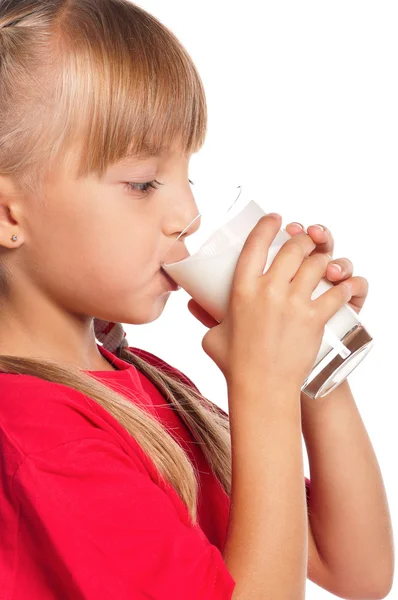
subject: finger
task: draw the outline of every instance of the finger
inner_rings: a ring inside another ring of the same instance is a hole
[[[292,237],[285,242],[276,255],[269,269],[266,274],[267,278],[271,278],[278,285],[288,285],[292,280],[301,266],[305,258],[309,256],[315,245],[310,236],[303,232],[302,233]]]
[[[220,323],[216,320],[202,307],[193,299],[190,299],[187,305],[188,309],[194,317],[198,319],[205,327],[211,328]]]
[[[307,232],[313,240],[317,245],[317,246],[312,253],[319,252],[324,253],[333,254],[334,246],[334,240],[332,235],[330,231],[324,226],[314,225],[308,226]],[[305,226],[298,222],[292,222],[287,225],[285,229],[292,236],[296,235],[301,232],[305,230]]]
[[[288,224],[285,228],[286,231],[292,236],[302,232],[305,231],[304,225],[300,223],[296,222],[293,222]]]
[[[238,258],[234,273],[232,285],[233,288],[246,290],[252,288],[256,278],[262,275],[267,261],[269,248],[276,235],[281,227],[281,216],[276,213],[270,213],[260,218],[256,225],[249,234],[245,242]]]
[[[307,232],[318,246],[314,252],[328,253],[326,254],[333,254],[334,246],[334,239],[329,229],[322,225],[312,225],[307,228]]]
[[[354,268],[353,264],[350,260],[345,258],[335,259],[328,264],[326,275],[329,280],[334,281],[338,281],[346,279],[352,276]]]
[[[332,259],[329,255],[316,253],[306,258],[301,265],[291,283],[291,288],[293,292],[308,298],[312,297],[313,292],[320,282],[320,281],[325,275],[328,264]]]
[[[354,308],[361,309],[365,302],[368,294],[369,288],[369,283],[367,279],[363,277],[359,276],[353,276],[344,282],[351,287],[352,295],[350,300],[350,304]]]
[[[321,319],[323,324],[325,324],[337,313],[339,309],[350,301],[353,294],[352,288],[349,282],[344,281],[337,284],[319,296],[319,297],[312,301],[314,309],[316,310]]]

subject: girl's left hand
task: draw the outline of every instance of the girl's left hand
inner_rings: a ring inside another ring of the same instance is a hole
[[[352,277],[353,271],[353,263],[347,258],[333,259],[332,255],[334,247],[334,240],[330,231],[323,225],[324,230],[319,229],[316,225],[310,225],[306,232],[317,245],[311,254],[317,253],[325,253],[331,256],[331,262],[328,264],[325,276],[331,283],[337,284],[344,280],[348,280],[352,289],[352,295],[351,300],[347,303],[358,315],[361,310],[366,300],[369,286],[368,282],[365,278],[357,276]],[[286,230],[292,237],[306,229],[300,228],[300,224],[294,222],[286,226]],[[338,266],[342,267],[340,273]]]

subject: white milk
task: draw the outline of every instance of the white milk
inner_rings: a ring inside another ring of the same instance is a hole
[[[250,201],[243,210],[227,223],[218,228],[195,254],[177,262],[163,265],[164,270],[193,298],[210,314],[219,322],[223,320],[227,307],[234,273],[239,256],[247,237],[260,218],[266,214],[254,201]],[[350,351],[339,341],[360,323],[357,315],[353,309],[346,304],[328,321],[320,348],[313,366],[317,365],[332,349],[330,359],[339,354],[345,358],[350,355]],[[269,249],[267,260],[263,273],[268,270],[281,247],[291,236],[284,230],[280,230],[273,241]],[[334,286],[323,278],[313,292],[311,298],[315,299]]]

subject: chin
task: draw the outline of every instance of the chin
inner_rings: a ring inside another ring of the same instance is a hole
[[[144,302],[141,310],[139,309],[132,314],[131,313],[123,315],[123,319],[119,319],[119,322],[127,324],[141,325],[148,324],[155,321],[160,317],[167,302],[171,294],[170,292],[165,292],[157,297],[155,300]]]

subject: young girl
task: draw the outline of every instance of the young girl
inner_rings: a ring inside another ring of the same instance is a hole
[[[228,376],[231,428],[228,415],[207,399],[185,375],[155,355],[129,345],[121,323],[148,323],[159,317],[169,296],[170,286],[159,265],[169,245],[197,214],[188,176],[189,158],[204,144],[207,114],[202,82],[188,54],[172,33],[151,15],[127,0],[0,0],[0,387],[1,490],[0,495],[0,600],[86,600],[303,598],[308,559],[311,578],[331,589],[332,578],[319,559],[308,526],[302,461],[299,388],[319,348],[321,326],[306,352],[294,357],[286,342],[281,360],[293,365],[290,380],[278,383],[255,359],[266,336],[252,332],[249,363],[241,359],[245,344],[244,327],[236,311],[228,361],[215,356],[221,339],[209,351]],[[254,265],[255,236],[262,231],[262,261],[271,239],[260,222],[247,247]],[[348,299],[336,285],[332,312]],[[315,245],[305,233],[292,242],[312,250]],[[274,236],[280,223],[271,217],[265,221]]]

